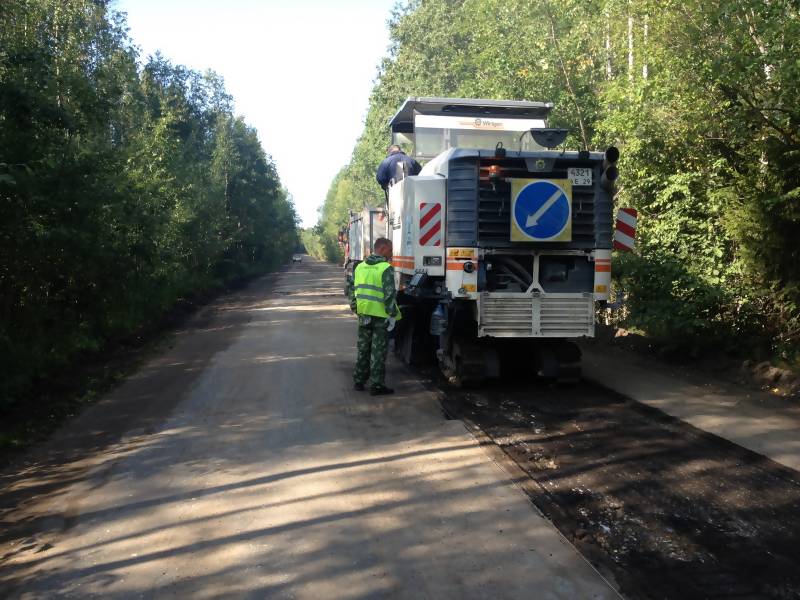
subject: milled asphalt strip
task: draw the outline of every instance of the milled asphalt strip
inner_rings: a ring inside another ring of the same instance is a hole
[[[30,500],[29,513],[61,526],[44,530],[29,550],[24,545],[0,570],[0,588],[17,598],[88,597],[117,598],[433,598],[615,598],[619,596],[534,507],[459,422],[444,419],[437,398],[400,365],[390,362],[390,383],[398,390],[394,396],[377,398],[352,390],[351,374],[354,358],[355,322],[341,295],[341,269],[308,259],[277,278],[269,294],[257,284],[234,296],[218,312],[248,315],[237,319],[233,335],[213,319],[202,331],[186,333],[189,345],[206,344],[223,333],[230,338],[210,360],[199,360],[177,346],[160,359],[164,365],[201,369],[179,394],[175,408],[149,431],[97,452],[88,471],[47,501]],[[133,377],[117,393],[137,397],[141,380]]]
[[[583,346],[583,370],[584,378],[639,402],[658,409],[667,414],[682,420],[701,430],[711,433],[764,456],[791,469],[800,471],[800,407],[759,406],[747,399],[746,393],[736,393],[713,386],[702,387],[688,382],[679,377],[656,373],[636,363],[630,355],[607,352],[599,346]]]

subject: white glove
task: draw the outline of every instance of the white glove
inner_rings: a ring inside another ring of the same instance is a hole
[[[396,321],[397,320],[393,317],[388,317],[387,320],[387,331],[390,332],[394,329]]]

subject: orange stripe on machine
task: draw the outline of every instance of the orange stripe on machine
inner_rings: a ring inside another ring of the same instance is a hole
[[[611,272],[611,259],[597,258],[595,261],[595,272]]]
[[[460,260],[456,260],[448,259],[446,265],[446,270],[450,271],[453,270],[460,270],[458,271],[464,270],[464,264],[467,262],[472,262],[477,271],[477,261],[473,260],[472,261]]]
[[[403,260],[393,259],[392,264],[395,267],[399,268],[403,268],[414,269],[414,260]]]

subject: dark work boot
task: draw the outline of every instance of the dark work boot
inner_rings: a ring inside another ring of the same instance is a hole
[[[357,382],[355,383],[354,384],[354,389],[357,391],[363,391],[365,390],[365,386],[363,383]]]
[[[386,395],[394,394],[394,390],[383,385],[378,387],[371,387],[369,391],[371,396]]]

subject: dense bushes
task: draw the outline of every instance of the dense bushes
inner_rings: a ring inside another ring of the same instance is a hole
[[[622,149],[617,205],[639,209],[639,256],[620,258],[617,284],[628,294],[624,325],[636,326],[677,346],[694,349],[714,344],[795,359],[800,345],[800,245],[796,240],[800,219],[800,73],[797,61],[800,19],[796,2],[747,0],[741,2],[582,0],[410,0],[391,17],[391,51],[381,64],[362,135],[348,164],[333,182],[321,212],[319,235],[330,241],[351,208],[383,201],[372,177],[388,140],[387,121],[407,96],[442,96],[542,100],[556,103],[551,124],[572,129],[571,145],[601,148],[612,142]]]
[[[0,407],[20,398],[32,380],[130,333],[168,309],[177,299],[219,282],[263,272],[284,260],[297,243],[294,210],[271,162],[262,149],[255,131],[233,115],[232,101],[218,75],[193,72],[155,55],[140,68],[122,17],[106,8],[106,2],[86,0],[4,0],[0,16],[0,395]]]

